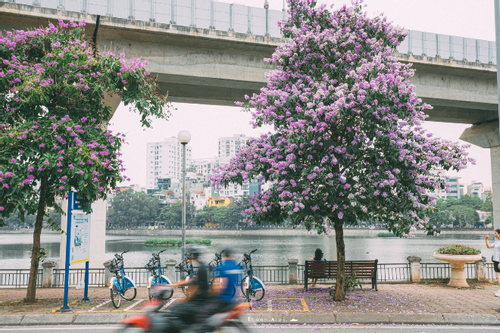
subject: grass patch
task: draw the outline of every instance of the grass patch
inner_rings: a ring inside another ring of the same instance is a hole
[[[156,239],[149,239],[145,241],[145,245],[148,246],[181,246],[182,244],[182,239],[174,238],[163,239],[159,238],[154,238]],[[211,240],[209,239],[193,238],[186,238],[186,244],[200,244],[207,245],[207,246],[211,245]]]
[[[377,234],[377,237],[397,237],[394,233],[390,232],[381,232]]]

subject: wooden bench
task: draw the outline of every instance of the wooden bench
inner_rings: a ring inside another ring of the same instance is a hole
[[[322,261],[306,260],[305,265],[305,289],[308,290],[308,279],[317,279],[336,278],[337,270],[337,261]],[[377,282],[377,270],[378,260],[359,260],[357,261],[345,261],[345,276],[355,273],[358,279],[366,278],[370,278],[372,283],[372,289],[378,291]]]

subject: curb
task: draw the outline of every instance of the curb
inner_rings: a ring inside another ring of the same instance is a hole
[[[369,313],[362,314],[357,313],[321,314],[299,313],[251,313],[240,316],[241,322],[249,324],[324,324],[386,324],[455,325],[491,325],[500,326],[500,319],[494,315],[447,314],[431,314],[427,315],[411,314]],[[128,316],[132,316],[136,314],[114,313],[81,313],[77,314],[37,314],[15,315],[0,315],[0,327],[5,326],[14,326],[19,325],[23,326],[42,325],[91,325],[116,324]]]
[[[304,313],[291,314],[269,313],[262,313],[254,314],[246,314],[240,317],[241,321],[245,323],[280,324],[286,323],[291,324],[411,324],[430,325],[434,324],[439,325],[500,325],[500,319],[493,315],[487,315],[453,314],[431,314],[427,315],[415,314],[363,313],[316,314]]]

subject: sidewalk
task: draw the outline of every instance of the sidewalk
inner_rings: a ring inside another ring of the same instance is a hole
[[[423,324],[500,325],[500,298],[493,296],[498,287],[488,283],[480,283],[467,289],[450,288],[441,283],[427,284],[379,284],[379,291],[370,290],[368,285],[363,285],[363,289],[349,292],[344,302],[332,302],[325,284],[306,292],[302,285],[268,285],[264,299],[256,304],[241,320],[250,323],[291,323],[295,324],[310,323],[324,324],[329,323],[356,323],[363,324],[388,323]],[[122,300],[121,308],[116,310],[110,302],[109,288],[89,288],[90,303],[77,302],[83,297],[83,290],[70,289],[69,298],[70,307],[74,307],[73,311],[66,313],[55,312],[63,303],[63,288],[37,289],[38,302],[33,305],[25,305],[22,301],[26,293],[26,289],[0,289],[0,326],[9,325],[60,324],[115,324],[127,316],[138,314],[147,297],[146,287],[139,287],[136,299],[130,302]],[[184,299],[182,292],[176,291],[169,306]]]

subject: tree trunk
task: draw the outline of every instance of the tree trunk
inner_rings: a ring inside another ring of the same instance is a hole
[[[343,230],[343,224],[339,222],[334,224],[336,241],[337,255],[337,265],[336,288],[334,299],[336,301],[341,301],[345,299],[344,289],[345,287],[345,248]]]
[[[35,224],[33,238],[33,242],[31,262],[29,281],[27,291],[26,300],[25,298],[26,303],[34,303],[36,299],[36,284],[38,272],[39,264],[39,260],[38,256],[40,252],[40,242],[43,219],[45,214],[46,198],[47,184],[47,180],[44,176],[41,180],[39,203],[38,208]]]

